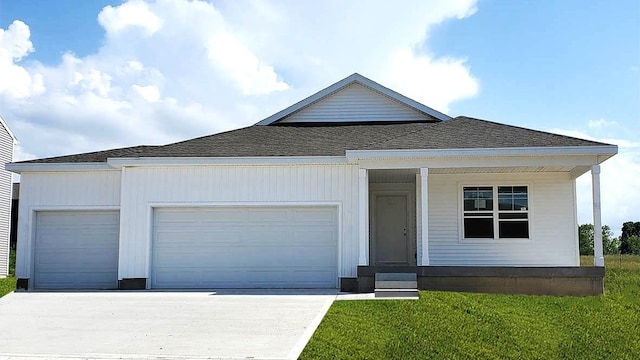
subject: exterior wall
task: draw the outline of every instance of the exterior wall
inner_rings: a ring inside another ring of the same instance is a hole
[[[578,247],[575,213],[574,182],[567,173],[521,173],[519,174],[491,174],[429,175],[429,245],[430,265],[435,266],[579,266]],[[524,184],[529,185],[530,229],[530,239],[501,240],[487,240],[481,239],[461,240],[461,214],[460,210],[461,184],[474,185],[503,185],[511,183]]]
[[[4,165],[0,171],[0,277],[5,277],[8,273],[9,249],[10,221],[12,184],[12,177],[11,172],[4,170]],[[4,127],[0,125],[0,164],[5,164],[12,161],[13,153],[14,139]]]
[[[288,166],[199,166],[124,168],[122,177],[119,279],[149,278],[151,246],[152,206],[194,206],[244,204],[258,204],[263,205],[288,203],[325,204],[339,204],[340,243],[339,254],[339,276],[355,277],[358,257],[358,167],[349,165],[292,165]]]
[[[21,178],[21,195],[19,210],[16,274],[16,278],[31,278],[32,272],[33,241],[35,233],[35,219],[34,212],[38,210],[71,210],[94,209],[118,209],[120,202],[120,170],[106,170],[105,171],[29,173],[22,173]]]
[[[279,121],[279,123],[324,122],[389,121],[404,121],[427,120],[431,118],[412,109],[407,106],[365,87],[359,84],[353,84],[340,91],[286,118]]]

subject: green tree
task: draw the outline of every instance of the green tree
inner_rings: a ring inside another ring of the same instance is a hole
[[[620,243],[619,238],[614,237],[613,232],[608,225],[603,225],[602,229],[603,251],[605,255],[612,254],[617,254],[619,251],[619,245]]]
[[[580,255],[594,255],[594,228],[592,224],[584,224],[579,226],[578,230],[579,232],[579,247]],[[619,245],[619,240],[613,236],[613,232],[608,225],[603,225],[601,229],[603,245],[603,254],[611,254],[618,253]]]
[[[623,223],[620,240],[620,252],[624,254],[629,254],[633,253],[634,240],[630,239],[633,237],[640,237],[640,222],[634,222],[631,221]]]
[[[627,242],[629,251],[629,254],[640,255],[640,236],[639,236],[634,235],[627,238]]]
[[[580,255],[594,255],[593,243],[594,244],[593,228],[593,224],[583,224],[578,227],[579,235],[579,249]]]

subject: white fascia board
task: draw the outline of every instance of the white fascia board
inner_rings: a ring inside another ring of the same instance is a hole
[[[614,145],[603,145],[601,146],[550,147],[531,147],[509,148],[482,148],[460,149],[417,149],[395,150],[346,150],[346,158],[351,162],[359,160],[376,159],[413,158],[431,158],[454,157],[494,157],[517,156],[555,156],[578,155],[592,155],[597,156],[598,164],[618,153],[618,147]]]
[[[106,162],[88,162],[84,163],[9,163],[5,164],[5,170],[20,174],[26,172],[54,172],[79,171],[113,170],[113,167],[109,166]]]
[[[277,156],[275,157],[151,157],[129,158],[109,158],[107,161],[108,165],[114,168],[130,167],[135,166],[182,166],[205,165],[289,165],[312,164],[347,164],[346,158],[342,156]]]
[[[285,109],[274,114],[255,124],[256,125],[269,125],[298,111],[354,83],[358,83],[364,86],[372,89],[421,112],[432,116],[441,120],[450,120],[451,117],[422,104],[377,83],[357,73],[355,73],[318,92],[290,106]]]

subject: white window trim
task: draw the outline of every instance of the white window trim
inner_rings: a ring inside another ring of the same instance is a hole
[[[478,181],[474,182],[458,182],[458,242],[467,244],[472,243],[487,243],[498,244],[503,243],[507,244],[533,242],[534,237],[532,224],[533,220],[533,186],[531,182],[509,181]],[[498,186],[527,186],[528,216],[528,228],[529,238],[499,238]],[[463,192],[464,187],[491,187],[493,190],[494,209],[492,210],[493,216],[494,238],[464,238],[464,196]]]

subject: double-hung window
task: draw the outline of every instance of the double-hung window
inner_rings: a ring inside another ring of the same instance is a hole
[[[528,186],[463,186],[463,238],[468,239],[508,239],[529,238],[529,203]]]

